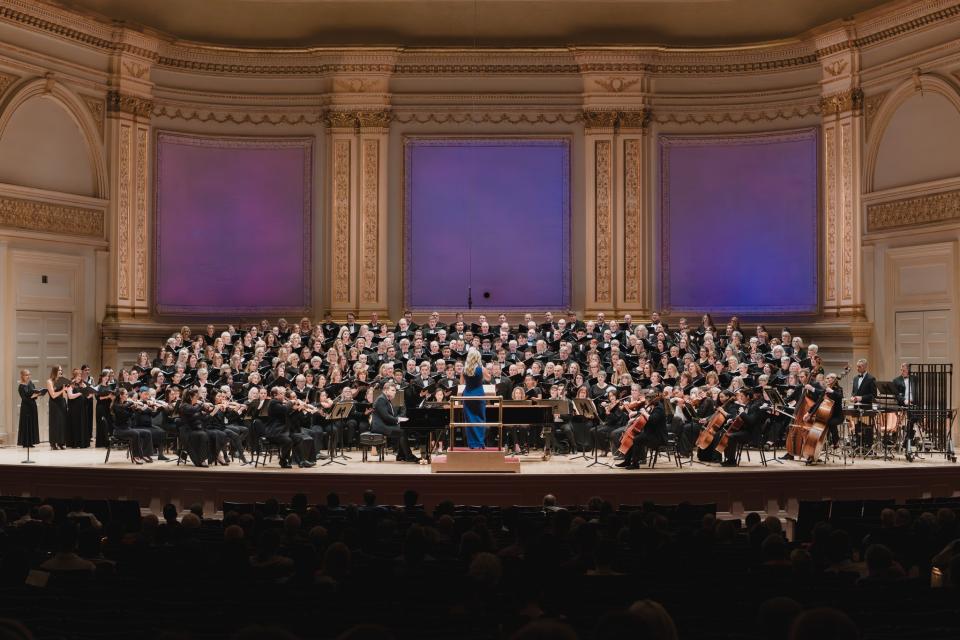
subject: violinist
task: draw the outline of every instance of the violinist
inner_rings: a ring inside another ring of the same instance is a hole
[[[185,394],[180,407],[181,422],[180,427],[180,439],[181,445],[194,465],[198,467],[207,467],[213,448],[208,434],[203,425],[204,421],[198,393],[196,389],[189,389]]]
[[[632,446],[625,456],[623,461],[615,466],[622,468],[634,470],[646,462],[647,448],[652,447],[660,447],[667,439],[667,426],[666,415],[660,398],[657,393],[648,391],[645,398],[648,409],[640,410],[646,413],[646,423],[642,431],[635,436]]]
[[[138,401],[134,407],[132,426],[138,429],[148,430],[151,434],[153,447],[157,452],[157,460],[166,461],[171,460],[163,454],[163,450],[165,433],[163,429],[153,425],[154,419],[159,413],[158,405],[151,397],[149,387],[141,386],[138,391],[139,395]]]
[[[248,464],[244,452],[244,443],[247,437],[248,428],[241,423],[242,419],[241,415],[245,410],[246,406],[229,401],[228,395],[229,387],[225,387],[216,394],[213,407],[208,415],[208,428],[222,432],[225,443],[230,445],[230,455],[235,461],[238,457],[242,465]],[[229,463],[225,447],[222,451],[225,463]]]
[[[285,402],[285,388],[276,386],[271,389],[266,419],[263,424],[263,435],[270,443],[275,444],[279,447],[281,468],[292,468],[291,459],[294,441],[291,437],[287,419],[292,409]]]
[[[289,434],[293,442],[293,462],[298,464],[302,468],[314,467],[317,455],[317,443],[314,433],[303,428],[298,414],[317,412],[315,408],[298,399],[293,391],[284,389],[284,401],[288,408],[287,423]]]
[[[117,393],[116,401],[112,404],[113,420],[113,426],[112,430],[114,437],[130,442],[131,458],[134,464],[153,463],[153,453],[152,436],[149,430],[132,427],[132,422],[134,415],[134,404],[130,399],[126,389],[120,388]]]

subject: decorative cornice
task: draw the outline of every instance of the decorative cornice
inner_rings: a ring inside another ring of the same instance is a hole
[[[850,111],[859,112],[863,105],[863,91],[859,88],[853,88],[853,89],[824,96],[820,100],[820,106],[821,114],[825,116],[834,115]]]
[[[640,82],[640,78],[625,78],[620,76],[605,78],[595,78],[594,83],[606,91],[614,93],[621,93],[636,85]]]
[[[55,204],[30,200],[0,196],[0,226],[36,231],[96,237],[102,239],[104,234],[104,214],[103,210]]]
[[[123,93],[115,90],[110,90],[107,95],[107,111],[110,113],[125,113],[139,117],[146,118],[150,116],[153,110],[153,101],[149,99]]]
[[[960,190],[920,196],[867,206],[867,225],[869,233],[898,228],[960,220]]]

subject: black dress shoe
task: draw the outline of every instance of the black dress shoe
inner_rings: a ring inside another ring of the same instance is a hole
[[[315,462],[308,461],[304,461],[300,462],[299,466],[302,468],[310,468],[315,466]]]
[[[794,460],[794,456],[789,453],[785,454],[778,459],[782,460]]]
[[[167,457],[162,454],[160,454],[157,456],[157,460],[162,461],[169,461],[172,459]]]
[[[733,467],[737,466],[737,465],[736,461],[730,460],[725,460],[721,465],[721,466],[726,467]]]
[[[416,463],[420,463],[420,458],[416,456],[412,456],[410,457],[405,459],[406,462]]]
[[[280,465],[281,468],[286,469],[291,469],[292,467],[292,465],[290,463],[286,462],[281,462]]]
[[[626,470],[639,470],[640,468],[640,464],[632,464],[624,468],[628,469]]]
[[[617,463],[613,466],[620,468],[627,468],[631,465],[626,461],[621,461],[623,462]]]

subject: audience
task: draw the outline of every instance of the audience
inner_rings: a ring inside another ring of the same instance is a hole
[[[20,622],[0,620],[0,640],[9,637],[99,637],[106,630],[122,637],[124,622],[168,637],[279,638],[325,637],[361,640],[420,638],[594,640],[708,638],[737,638],[749,640],[924,639],[960,636],[960,548],[955,507],[919,504],[888,508],[855,522],[843,522],[855,535],[829,519],[809,526],[751,513],[742,519],[718,513],[713,505],[613,505],[596,496],[583,506],[569,506],[550,493],[537,505],[504,508],[460,506],[448,501],[426,510],[415,489],[404,492],[401,505],[381,504],[373,490],[363,493],[361,505],[344,504],[334,491],[315,506],[300,492],[287,505],[274,498],[253,506],[230,502],[226,513],[206,514],[199,504],[180,514],[173,504],[164,505],[162,519],[151,513],[121,519],[79,500],[43,501],[0,496],[0,615]],[[73,610],[89,610],[99,626],[85,627]],[[806,531],[808,539],[795,539],[795,531]]]

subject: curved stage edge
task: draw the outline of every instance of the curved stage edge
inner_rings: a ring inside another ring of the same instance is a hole
[[[680,470],[661,462],[656,469],[629,471],[599,467],[587,469],[584,462],[557,458],[548,463],[524,462],[520,474],[435,474],[424,466],[390,463],[349,461],[349,466],[282,470],[277,467],[236,466],[201,469],[169,462],[137,467],[129,464],[52,463],[18,464],[23,450],[5,449],[0,456],[0,491],[4,495],[136,499],[157,512],[168,501],[183,507],[202,502],[206,512],[217,511],[224,501],[252,502],[274,497],[286,502],[295,493],[304,492],[312,503],[323,502],[328,492],[336,491],[344,502],[360,502],[363,491],[373,488],[381,503],[400,504],[404,490],[417,489],[421,502],[429,508],[446,499],[462,504],[509,506],[539,504],[545,493],[554,493],[561,504],[583,504],[594,495],[617,504],[638,504],[648,500],[661,504],[692,503],[716,503],[720,511],[770,510],[774,503],[789,511],[792,501],[828,499],[912,499],[960,495],[960,467],[932,454],[919,463],[858,461],[851,465],[834,464],[806,467],[795,462],[763,468],[756,464],[733,469],[698,465]],[[87,458],[103,455],[97,450],[88,450]]]

